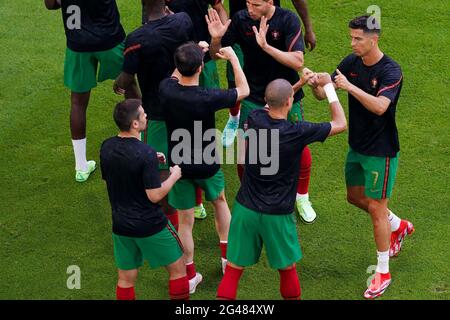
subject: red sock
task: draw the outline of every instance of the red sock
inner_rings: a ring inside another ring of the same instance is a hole
[[[178,217],[178,212],[179,211],[175,210],[170,213],[172,214],[166,214],[166,215],[168,219],[172,224],[176,230],[177,232],[178,230],[178,222],[179,224]]]
[[[296,270],[296,267],[285,270],[278,270],[280,274],[280,291],[283,299],[288,300],[300,300],[301,293],[301,289],[300,284]]]
[[[202,204],[202,190],[201,188],[197,186],[196,189],[196,206],[198,206]]]
[[[196,263],[192,262],[188,264],[186,264],[186,273],[189,280],[193,279],[196,275],[196,271],[195,264]]]
[[[134,287],[126,288],[122,288],[118,286],[116,288],[116,299],[119,300],[136,300]]]
[[[237,116],[239,114],[240,110],[240,102],[236,102],[235,106],[229,109],[230,115],[233,116]]]
[[[237,168],[238,176],[240,180],[241,182],[242,180],[242,179],[244,172],[244,165],[240,164],[237,164]]]
[[[238,269],[234,268],[227,264],[226,268],[225,273],[219,285],[217,293],[217,299],[222,300],[235,300],[236,298],[239,281],[241,276],[243,272],[243,269]]]
[[[297,188],[297,193],[302,194],[308,194],[308,193],[310,178],[312,159],[311,153],[309,148],[306,146],[303,151],[301,156],[300,165],[300,169],[299,180]]]
[[[222,240],[219,244],[221,252],[221,257],[225,259],[226,259],[227,248],[227,244],[229,243],[226,242],[222,242]]]
[[[189,283],[188,278],[189,277],[185,276],[184,277],[172,280],[169,280],[169,295],[171,300],[189,300]]]

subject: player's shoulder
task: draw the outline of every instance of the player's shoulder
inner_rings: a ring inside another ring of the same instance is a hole
[[[275,14],[286,23],[294,21],[292,22],[295,22],[300,21],[297,15],[292,11],[291,10],[279,7],[276,7],[276,9]]]
[[[389,56],[385,54],[383,58],[383,60],[384,68],[388,69],[390,71],[394,71],[401,72],[401,68],[399,64],[393,59]]]
[[[189,15],[185,12],[180,12],[169,15],[169,19],[177,23],[186,25],[186,24],[190,25],[192,24],[192,20]]]
[[[159,85],[159,91],[161,95],[166,95],[170,96],[171,93],[174,87],[176,87],[179,81],[176,77],[169,77],[162,80]]]
[[[147,38],[148,38],[149,33],[153,33],[153,31],[145,25],[142,25],[128,34],[126,38],[126,43],[128,44],[134,42],[141,42]]]
[[[359,57],[353,53],[351,53],[344,58],[341,63],[344,64],[352,65],[356,63],[360,63],[362,62],[360,57]]]

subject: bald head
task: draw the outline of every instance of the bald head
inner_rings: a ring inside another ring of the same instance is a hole
[[[293,89],[291,84],[287,80],[281,79],[277,79],[271,82],[270,82],[265,91],[265,99],[270,108],[279,108],[284,107],[288,103],[288,99],[293,96]]]

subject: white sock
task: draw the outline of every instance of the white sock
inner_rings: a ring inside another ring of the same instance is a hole
[[[307,194],[301,194],[297,193],[296,197],[297,201],[299,199],[306,200],[308,201],[309,200],[309,196],[308,192]]]
[[[78,171],[86,171],[88,170],[88,166],[86,156],[86,138],[78,140],[72,140],[73,147],[75,158],[75,169]]]
[[[391,231],[394,232],[398,230],[400,226],[401,220],[398,216],[396,216],[393,212],[388,209],[389,213],[389,214],[388,218],[391,226]]]
[[[378,263],[376,268],[376,272],[382,273],[384,274],[389,272],[389,250],[387,251],[381,252],[377,251],[377,257]]]
[[[229,120],[238,121],[239,121],[240,117],[240,110],[236,116],[234,116],[230,114],[229,115]]]

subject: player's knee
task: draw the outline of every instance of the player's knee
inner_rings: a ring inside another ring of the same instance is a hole
[[[355,205],[359,204],[360,200],[360,198],[354,194],[350,192],[348,192],[347,195],[347,202],[353,205]]]

